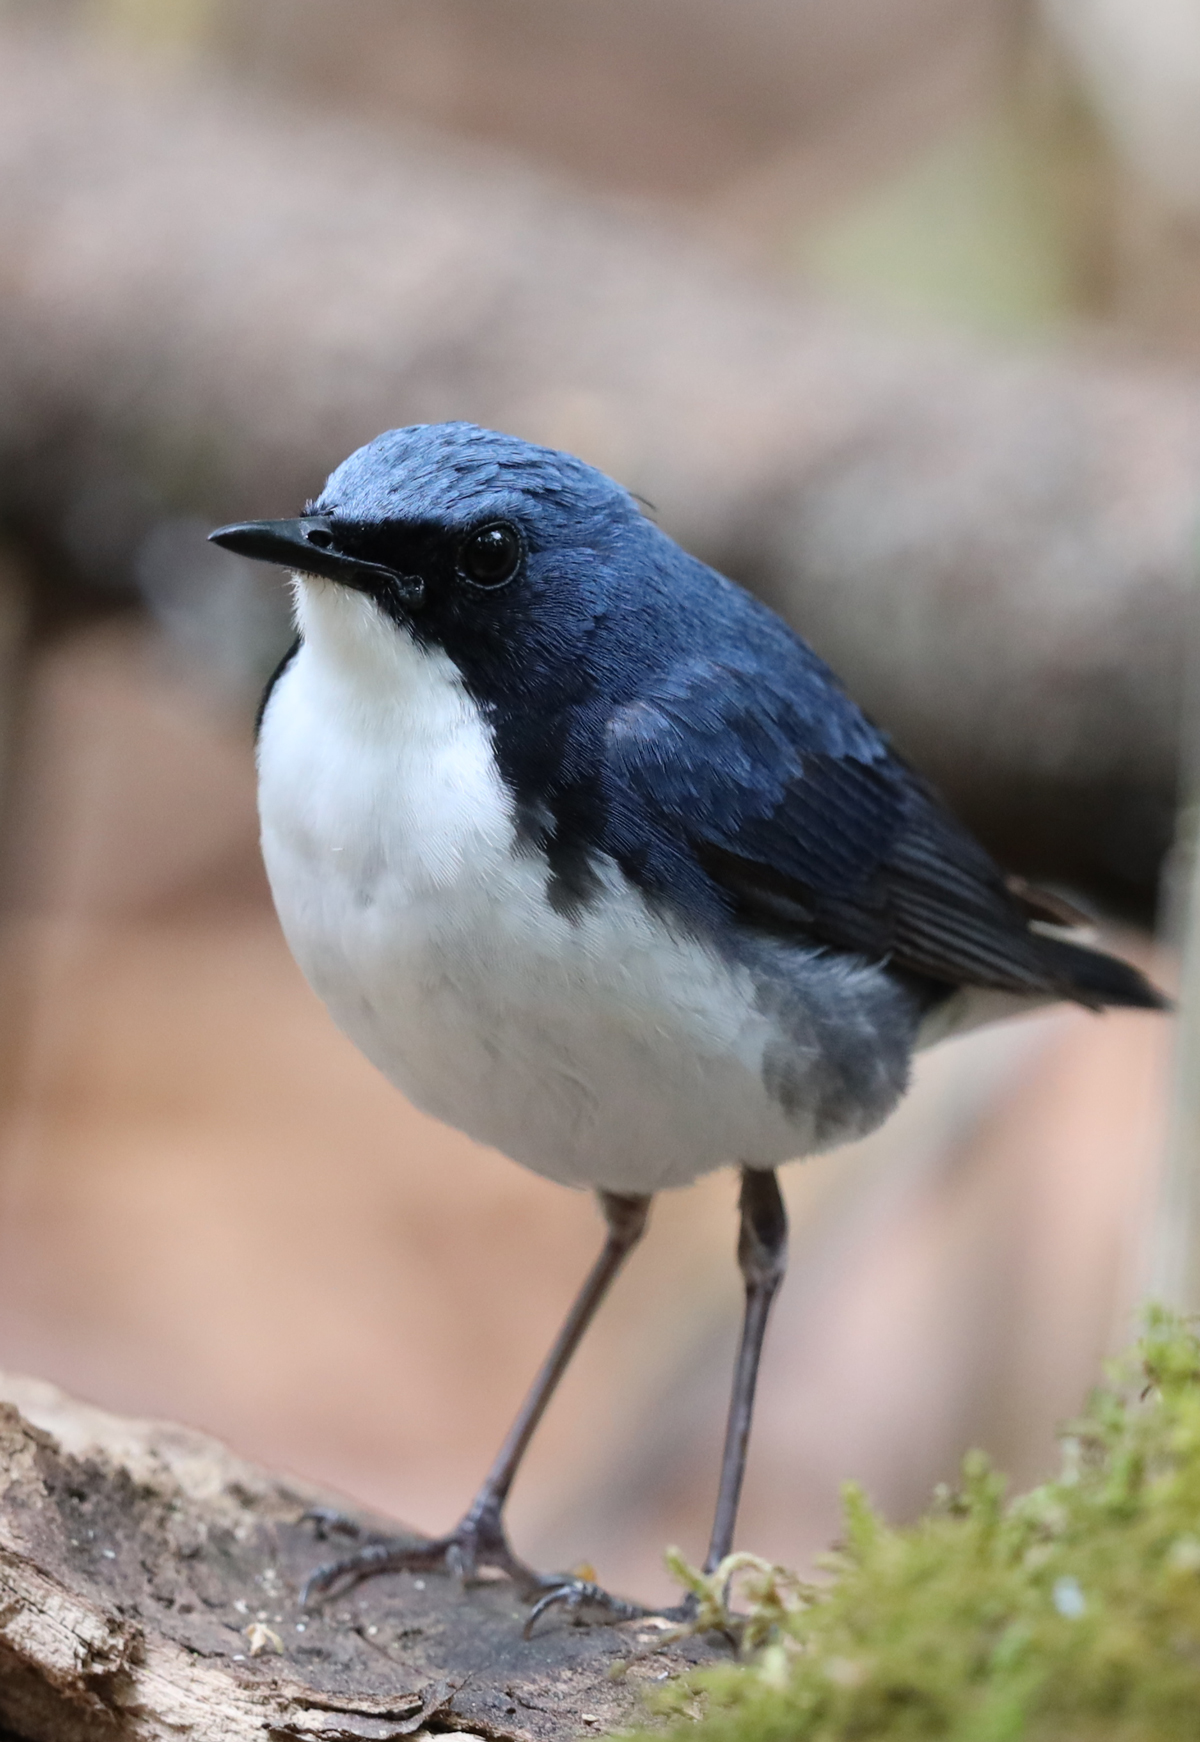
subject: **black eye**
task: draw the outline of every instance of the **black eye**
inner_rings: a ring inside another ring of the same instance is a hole
[[[487,588],[500,587],[513,576],[521,560],[522,548],[520,539],[514,528],[504,523],[498,523],[476,530],[464,540],[458,555],[458,568],[461,575],[476,586]]]

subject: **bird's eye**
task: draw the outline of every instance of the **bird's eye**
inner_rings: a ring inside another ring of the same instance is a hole
[[[520,562],[522,551],[521,541],[514,528],[504,523],[498,523],[476,530],[465,539],[458,553],[458,568],[461,575],[475,586],[486,588],[499,587],[511,579]]]

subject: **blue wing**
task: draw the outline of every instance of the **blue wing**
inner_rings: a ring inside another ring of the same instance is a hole
[[[1071,997],[1090,1004],[1162,1002],[1145,980],[1126,964],[1030,929],[1030,919],[1055,917],[1049,899],[1015,891],[989,856],[890,747],[805,644],[792,641],[784,658],[698,658],[682,660],[645,681],[638,696],[615,711],[608,722],[605,777],[618,856],[644,887],[656,884],[656,868],[673,858],[669,887],[700,889],[699,878],[742,923],[881,960],[938,982]]]

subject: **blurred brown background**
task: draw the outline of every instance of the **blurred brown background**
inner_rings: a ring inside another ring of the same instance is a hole
[[[474,1488],[600,1236],[593,1207],[413,1114],[336,1033],[285,953],[256,856],[250,723],[257,689],[288,633],[280,587],[203,543],[216,520],[294,510],[349,448],[392,423],[462,415],[575,448],[651,499],[669,530],[761,592],[806,632],[1007,862],[1093,904],[1119,946],[1172,982],[1186,926],[1189,670],[1200,437],[1200,22],[1176,0],[742,0],[41,0],[0,6],[6,101],[0,120],[0,761],[3,771],[0,937],[0,1366],[39,1373],[117,1410],[181,1418],[431,1529],[449,1524]],[[1170,1023],[1060,1011],[964,1039],[927,1056],[903,1111],[867,1144],[790,1170],[793,1265],[770,1342],[740,1538],[760,1552],[803,1563],[836,1532],[838,1481],[858,1476],[894,1517],[914,1511],[973,1443],[1033,1480],[1152,1276],[1188,1298],[1192,1108],[1171,1086]],[[662,1546],[704,1552],[738,1310],[732,1177],[664,1200],[535,1445],[512,1507],[518,1546],[547,1566],[591,1558],[607,1583],[663,1596]]]

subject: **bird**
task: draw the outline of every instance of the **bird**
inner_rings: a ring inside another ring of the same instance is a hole
[[[732,1550],[761,1349],[786,1264],[787,1222],[776,1169],[873,1131],[902,1099],[918,1049],[982,1021],[1054,1001],[1162,1010],[1168,1001],[1138,969],[1071,936],[1075,913],[1057,896],[1006,876],[804,640],[764,604],[675,543],[628,490],[578,457],[462,421],[391,429],[349,455],[298,518],[231,523],[209,535],[222,548],[291,572],[296,638],[269,682],[256,723],[261,847],[288,946],[338,1026],[415,1106],[553,1181],[595,1192],[606,1226],[604,1245],[479,1491],[454,1529],[429,1540],[374,1538],[312,1573],[306,1601],[386,1570],[496,1571],[512,1580],[534,1621],[560,1603],[577,1619],[624,1619],[647,1612],[586,1578],[536,1572],[510,1546],[503,1510],[525,1451],[561,1376],[619,1269],[645,1232],[653,1196],[728,1165],[740,1170],[738,1257],[746,1298],[705,1570],[714,1571]]]

